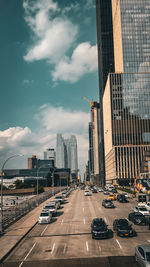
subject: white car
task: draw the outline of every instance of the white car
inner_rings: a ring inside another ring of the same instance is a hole
[[[149,211],[147,210],[145,206],[136,206],[134,209],[135,212],[139,212],[143,214],[144,215],[149,215]]]
[[[150,202],[147,202],[145,206],[148,211],[150,211]]]
[[[85,190],[84,195],[87,196],[91,196],[91,192],[90,194],[89,190]]]
[[[47,203],[43,209],[44,210],[49,210],[52,215],[55,215],[57,211],[56,205],[53,203]]]
[[[43,210],[40,214],[38,221],[39,224],[50,223],[52,219],[52,215],[49,210]]]

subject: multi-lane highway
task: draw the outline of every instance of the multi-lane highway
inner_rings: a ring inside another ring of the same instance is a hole
[[[84,196],[84,190],[76,189],[71,194],[66,200],[66,201],[58,211],[57,216],[53,218],[53,221],[49,224],[36,225],[22,241],[12,252],[2,265],[5,266],[19,266],[17,267],[26,266],[58,266],[59,264],[62,266],[127,266],[138,266],[135,261],[134,254],[136,245],[144,243],[150,243],[150,232],[146,226],[133,226],[137,232],[137,237],[123,238],[117,236],[115,232],[113,238],[104,240],[93,240],[91,236],[91,223],[93,218],[98,217],[104,218],[110,229],[114,229],[112,227],[114,219],[119,218],[127,218],[128,215],[133,209],[137,203],[136,200],[130,199],[128,203],[120,203],[116,201],[115,202],[116,209],[105,209],[102,205],[102,200],[107,197],[102,192],[96,193],[91,196]]]

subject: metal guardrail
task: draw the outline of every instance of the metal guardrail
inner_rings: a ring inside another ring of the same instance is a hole
[[[7,208],[3,210],[3,218],[1,218],[1,225],[3,225],[3,229],[5,229],[13,223],[32,210],[48,199],[52,196],[53,196],[53,193],[52,188],[50,191],[44,192],[29,199],[24,201],[24,202],[17,204],[16,202],[16,205],[10,208]],[[60,192],[60,188],[54,188],[54,194],[56,194]],[[61,187],[62,192],[66,187]]]

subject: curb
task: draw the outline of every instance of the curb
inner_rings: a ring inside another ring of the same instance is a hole
[[[34,223],[34,225],[20,238],[15,244],[15,246],[14,244],[10,250],[9,248],[9,251],[0,259],[0,263],[2,263],[5,259],[5,257],[6,259],[9,255],[17,246],[26,236],[34,227],[37,223],[38,222]]]

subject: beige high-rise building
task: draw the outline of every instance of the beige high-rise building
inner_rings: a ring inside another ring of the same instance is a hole
[[[150,0],[97,0],[97,21],[98,47],[100,94],[100,103],[103,108],[100,114],[103,121],[102,128],[101,137],[104,147],[105,178],[106,182],[116,181],[124,185],[133,182],[135,178],[139,177],[141,173],[148,169],[148,163],[150,159],[150,30]]]

